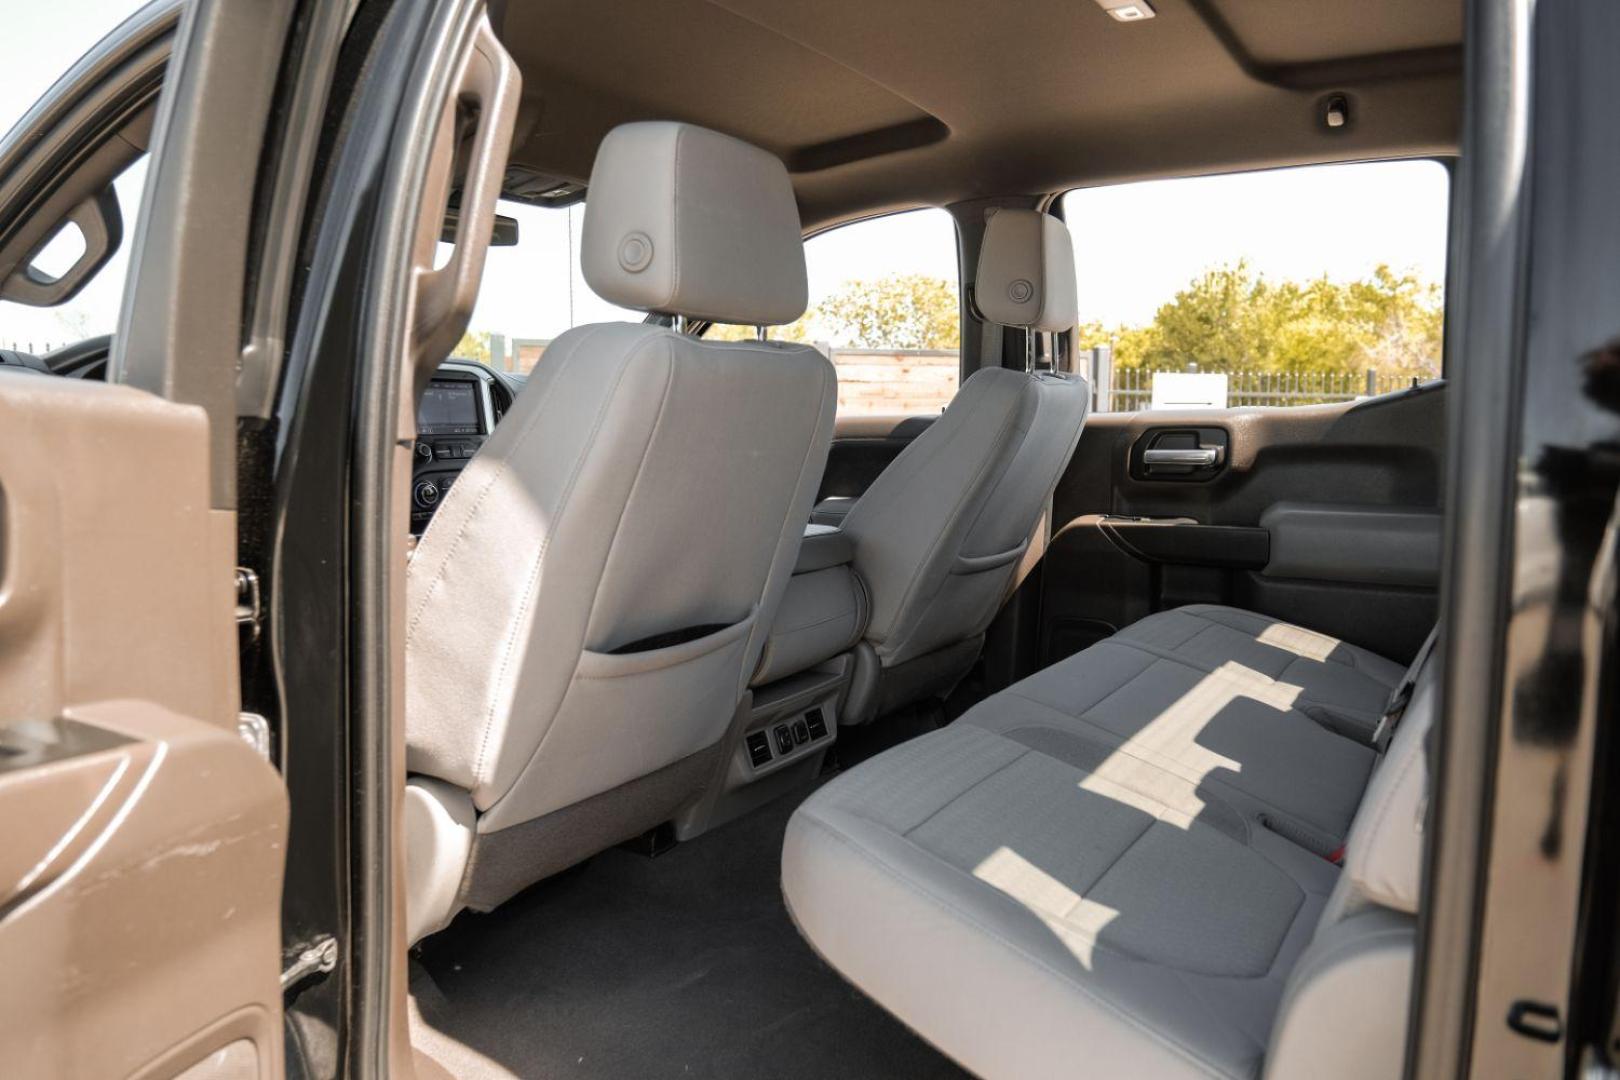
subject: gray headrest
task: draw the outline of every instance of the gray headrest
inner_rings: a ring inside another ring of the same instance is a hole
[[[975,287],[976,303],[981,313],[991,322],[1041,331],[1065,331],[1078,322],[1078,301],[1072,240],[1064,222],[1035,210],[1001,209],[988,219],[979,258]]]
[[[807,287],[800,218],[787,171],[778,157],[744,142],[700,127],[675,122],[637,122],[610,131],[598,149],[587,196],[582,243],[584,279],[599,296],[619,306],[730,323],[773,325],[795,321],[807,307]]]

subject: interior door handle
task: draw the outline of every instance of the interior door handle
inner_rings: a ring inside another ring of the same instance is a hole
[[[1203,467],[1213,466],[1217,459],[1217,450],[1212,447],[1181,449],[1146,449],[1142,455],[1142,463],[1147,466],[1164,465]]]

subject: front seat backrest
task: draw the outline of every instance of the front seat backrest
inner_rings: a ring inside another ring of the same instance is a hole
[[[853,723],[950,688],[977,656],[979,643],[1029,549],[1052,492],[1077,443],[1090,400],[1089,385],[1075,375],[983,368],[966,380],[945,412],[890,464],[851,509],[841,526],[855,541],[855,565],[871,593],[871,617],[844,720]],[[976,277],[976,299],[985,319],[1031,332],[1066,332],[1076,321],[1075,265],[1068,231],[1060,220],[1033,210],[1002,209],[987,224]]]
[[[553,342],[507,415],[444,500],[416,551],[408,573],[407,712],[409,770],[468,793],[477,824],[458,902],[487,909],[535,880],[666,820],[707,781],[793,565],[831,438],[837,383],[830,363],[810,346],[764,341],[708,342],[660,325],[613,323],[574,328]],[[594,291],[612,303],[663,313],[748,324],[791,322],[806,308],[806,278],[797,205],[786,170],[776,157],[736,139],[685,124],[649,122],[620,126],[604,138],[591,176],[582,242],[583,273]]]

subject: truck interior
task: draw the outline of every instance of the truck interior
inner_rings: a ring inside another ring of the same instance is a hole
[[[1418,906],[1423,736],[1431,714],[1446,432],[1444,380],[1350,403],[1279,409],[1096,413],[1076,356],[1075,248],[1058,204],[1065,191],[1135,180],[1371,159],[1454,159],[1460,122],[1461,10],[1457,4],[1268,5],[1171,0],[1156,4],[816,4],[509,5],[491,21],[523,81],[501,195],[512,204],[582,206],[582,280],[627,321],[575,329],[551,342],[528,376],[451,362],[430,380],[419,419],[406,649],[408,907],[414,1035],[419,1050],[457,1074],[652,1075],[671,1062],[730,1075],[1053,1075],[1087,1059],[1097,1075],[1297,1075],[1336,1061],[1358,1076],[1399,1072]],[[921,205],[952,216],[962,283],[962,384],[941,415],[835,416],[834,372],[813,347],[770,337],[805,311],[804,236]],[[762,328],[736,341],[705,337],[713,324]]]
[[[158,375],[161,335],[98,332],[50,351],[0,350],[0,419],[64,462],[54,490],[95,484],[104,501],[45,526],[5,512],[29,498],[21,442],[0,439],[0,514],[13,560],[0,559],[0,642],[32,641],[0,671],[64,671],[63,702],[117,697],[53,652],[67,638],[3,587],[23,556],[103,569],[131,610],[160,611],[166,591],[195,587],[208,620],[229,620],[230,590],[202,568],[322,524],[284,485],[348,500],[355,551],[376,556],[352,587],[394,620],[386,633],[291,599],[295,585],[348,589],[341,544],[280,561],[263,597],[271,650],[297,656],[302,678],[243,660],[243,689],[166,659],[164,621],[117,662],[196,715],[228,713],[286,775],[291,831],[276,786],[174,716],[80,710],[73,732],[116,728],[127,756],[178,738],[198,769],[243,770],[235,812],[194,805],[196,844],[238,845],[241,874],[193,915],[242,906],[236,945],[274,938],[277,912],[251,889],[275,878],[286,837],[286,925],[313,925],[351,889],[373,905],[391,961],[345,974],[345,987],[392,984],[416,1076],[1402,1076],[1425,955],[1443,719],[1451,539],[1457,526],[1457,313],[1466,79],[1463,0],[889,0],[492,1],[443,32],[466,48],[419,124],[421,194],[412,232],[347,248],[321,231],[305,248],[258,224],[245,249],[281,254],[293,284],[206,274],[206,260],[145,263],[125,291],[125,315],[195,281],[167,328],[200,328],[211,303],[244,320],[213,340],[222,352],[318,350],[340,316],[285,341],[257,330],[324,288],[371,296],[378,264],[413,305],[364,307],[402,374],[366,399],[348,374],[179,388],[239,419],[236,432],[178,406],[128,419],[128,439],[185,464],[152,506],[140,454],[118,462],[70,433],[176,384]],[[1432,162],[1451,187],[1444,366],[1434,377],[1297,407],[1119,407],[1084,333],[1081,266],[1100,259],[1070,197],[1146,182],[1394,161]],[[0,233],[0,301],[49,306],[73,299],[142,228],[113,184],[151,151],[142,217],[224,214],[173,125],[230,105],[223,83],[161,84],[164,67],[222,6],[155,4],[77,71],[85,86],[119,72],[121,90],[70,101],[95,126],[51,160],[64,177],[29,227]],[[806,245],[919,210],[948,223],[957,350],[943,409],[852,410],[828,349],[793,332],[818,286]],[[570,303],[590,312],[512,363],[458,351],[480,298],[560,287],[503,262],[505,250],[561,256]],[[360,87],[381,68],[349,60],[427,15],[362,2],[356,32],[306,54]],[[288,1007],[286,1067],[338,1060],[337,989],[324,1020]],[[283,485],[228,524],[197,509],[235,504],[237,474],[296,445]],[[375,492],[302,449],[324,428],[333,447],[372,433]],[[350,204],[337,167],[308,206],[256,193],[255,211],[309,224]],[[303,763],[317,752],[380,783],[341,803]],[[310,839],[318,813],[392,830],[345,850]],[[286,173],[366,133],[334,122],[274,163]],[[346,964],[329,938],[295,954],[280,991]],[[399,723],[310,736],[349,696]],[[84,251],[54,275],[34,265],[68,220]],[[260,634],[259,578],[237,572],[235,621]],[[342,661],[377,678],[318,690],[306,674]],[[28,939],[3,921],[33,893],[0,894],[0,952]],[[224,1032],[263,1045],[277,1005]],[[180,547],[140,524],[160,511],[191,529]],[[241,92],[295,81],[268,65],[240,76]],[[327,876],[349,858],[386,878]],[[111,580],[143,561],[155,572],[130,586]],[[132,785],[133,767],[83,784]],[[262,697],[283,715],[247,724]],[[223,648],[199,633],[187,655]]]

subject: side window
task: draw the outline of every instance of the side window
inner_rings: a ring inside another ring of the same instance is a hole
[[[1063,197],[1063,211],[1075,238],[1081,318],[1078,365],[1091,376],[1101,411],[1186,407],[1287,406],[1353,400],[1441,377],[1442,313],[1450,179],[1443,165],[1428,160],[1289,168],[1234,175],[1147,182],[1072,191]]]
[[[19,134],[10,130],[75,62],[127,16],[141,6],[141,0],[95,0],[89,3],[35,6],[7,27],[13,31],[0,46],[7,77],[0,91],[0,135]],[[146,173],[147,156],[141,155],[113,182],[122,218],[123,241],[119,249],[71,301],[52,307],[38,307],[0,300],[0,348],[43,355],[61,347],[115,332]],[[75,225],[62,228],[33,261],[45,273],[67,269],[84,249],[84,239]]]
[[[812,237],[805,245],[810,302],[805,316],[791,325],[771,329],[771,338],[812,343],[831,359],[837,371],[839,415],[939,413],[955,394],[960,376],[960,314],[956,224],[944,209],[923,209],[858,221]],[[711,337],[738,339],[753,337],[753,327],[717,326],[708,331]]]
[[[116,330],[149,157],[142,154],[113,183],[122,218],[123,242],[105,265],[69,301],[52,307],[36,307],[11,301],[0,301],[0,348],[13,349],[42,356],[57,349]],[[85,242],[76,225],[69,224],[58,231],[34,259],[34,265],[47,273],[59,273],[69,268],[84,251]]]
[[[584,203],[563,207],[542,207],[502,199],[497,205],[497,212],[517,221],[517,244],[490,247],[477,302],[468,331],[452,355],[458,358],[476,360],[499,370],[529,374],[553,340],[575,326],[604,321],[642,321],[644,313],[614,306],[598,297],[585,282],[580,267],[580,242]]]

